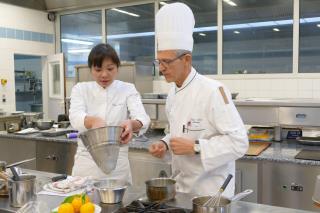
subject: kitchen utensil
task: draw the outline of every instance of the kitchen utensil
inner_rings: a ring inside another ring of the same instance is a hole
[[[232,99],[236,99],[236,97],[237,97],[239,93],[231,93],[232,97]]]
[[[196,197],[192,199],[193,207],[193,213],[229,213],[230,211],[230,206],[227,204],[231,204],[229,203],[240,200],[247,196],[253,192],[253,190],[249,189],[235,195],[230,199],[223,197],[220,198],[220,206],[210,207],[204,206],[204,204],[212,197],[210,196],[206,196]]]
[[[158,99],[159,98],[159,94],[157,93],[144,93],[140,96],[142,96],[142,99]]]
[[[252,189],[248,189],[246,190],[241,192],[233,196],[230,200],[231,201],[238,201],[242,199],[252,193],[253,191]]]
[[[174,178],[181,172],[178,170],[173,173],[173,175],[169,178],[154,178],[145,182],[146,186],[146,192],[147,196],[150,201],[156,201],[169,200],[174,199],[174,198],[176,194],[176,189],[175,185],[176,181]]]
[[[320,150],[312,150],[304,149],[300,151],[295,157],[295,159],[310,160],[315,160],[320,161]]]
[[[216,195],[213,196],[208,200],[204,204],[205,207],[212,207],[219,206],[220,204],[221,194],[222,194],[229,183],[233,176],[234,175],[229,174],[227,178],[224,182],[220,189],[219,190]]]
[[[296,139],[298,143],[302,144],[303,145],[319,146],[320,144],[320,137],[297,137]]]
[[[34,160],[37,158],[30,158],[32,159],[28,159],[20,161],[7,165],[6,168],[15,167],[21,164],[29,162]]]
[[[0,161],[0,172],[6,171],[6,162],[4,161]]]
[[[21,130],[21,126],[20,123],[12,122],[10,123],[6,123],[6,129],[8,133],[13,133]]]
[[[167,98],[167,94],[160,94],[158,95],[159,99],[166,99]]]
[[[51,181],[52,179],[52,182],[56,182],[57,181],[66,179],[68,177],[67,174],[63,174],[58,176],[52,177]]]
[[[84,145],[88,150],[95,162],[102,171],[107,174],[114,170],[116,166],[119,152],[120,148],[120,141],[121,141],[120,137],[122,132],[123,132],[123,128],[119,126],[108,126],[104,127],[92,129],[87,131],[80,134],[80,138],[81,138]]]
[[[107,179],[109,180],[104,180],[98,181],[93,184],[94,187],[98,192],[102,203],[112,204],[114,203],[118,203],[122,201],[125,191],[128,185],[128,183],[124,181],[120,180],[112,179]]]
[[[15,181],[19,181],[20,179],[20,177],[16,169],[16,167],[10,167],[10,169],[13,175],[12,179]]]
[[[37,128],[41,130],[45,130],[49,129],[53,126],[54,122],[53,120],[46,120],[40,119],[35,122]]]
[[[58,124],[58,128],[66,128],[70,126],[70,121],[61,121],[56,124]]]
[[[24,126],[25,127],[29,127],[27,128],[34,127],[34,121],[35,123],[38,119],[42,118],[43,114],[42,112],[25,112],[27,113],[23,113],[24,121],[23,120]]]
[[[19,179],[21,179],[18,181],[9,179],[9,186],[8,184],[9,192],[9,197],[10,205],[14,207],[21,207],[26,203],[32,200],[36,200],[36,186],[35,184],[36,176],[32,175],[20,175]]]
[[[271,145],[271,142],[249,142],[249,148],[246,153],[246,155],[251,156],[257,156],[259,155]]]

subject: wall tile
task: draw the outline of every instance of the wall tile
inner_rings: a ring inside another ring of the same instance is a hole
[[[313,90],[313,98],[315,98],[320,99],[320,90]]]
[[[286,90],[296,90],[298,88],[298,84],[297,79],[283,79],[282,81],[283,85],[283,89]]]
[[[46,34],[44,33],[39,33],[40,37],[40,42],[46,42]]]
[[[271,88],[269,89],[274,90],[282,90],[284,86],[283,85],[283,80],[281,79],[271,79],[271,85],[270,83]]]
[[[313,90],[320,90],[320,79],[313,79]]]
[[[312,90],[298,90],[298,98],[312,98],[313,97],[313,93]]]
[[[311,79],[298,79],[298,89],[301,90],[312,90],[313,88],[313,80]]]
[[[0,38],[6,38],[6,28],[2,27],[0,27]]]
[[[32,41],[40,41],[40,34],[36,32],[32,32],[31,35]]]
[[[23,38],[24,40],[28,40],[28,41],[32,40],[31,33],[30,31],[23,31],[24,37]]]
[[[9,38],[14,39],[15,37],[15,29],[7,28],[7,38]]]
[[[23,31],[21,30],[16,30],[16,37],[15,35],[16,39],[21,40],[23,40]]]

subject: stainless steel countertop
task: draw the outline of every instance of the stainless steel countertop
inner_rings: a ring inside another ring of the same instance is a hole
[[[272,213],[311,213],[311,211],[305,211],[285,208],[251,203],[239,201],[231,204],[231,213],[263,213],[267,212]],[[113,212],[118,209],[129,204],[131,202],[139,198],[144,197],[144,188],[139,188],[129,187],[125,194],[124,198],[122,203],[113,205],[99,204],[102,208],[102,212]],[[192,205],[191,201],[194,196],[190,194],[181,193],[177,193],[175,200],[167,203],[167,205],[191,209]],[[37,199],[41,201],[46,202],[49,207],[53,209],[59,205],[63,201],[64,197],[53,196],[45,195],[38,195]],[[25,170],[28,173],[37,175],[38,188],[39,187],[48,182],[51,178],[57,174],[42,172],[31,170]],[[19,209],[10,207],[9,203],[9,199],[1,197],[0,200],[0,212],[15,212]],[[97,195],[94,193],[93,198],[94,201],[98,201]]]

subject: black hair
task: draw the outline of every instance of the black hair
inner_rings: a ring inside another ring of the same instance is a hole
[[[88,57],[88,65],[90,69],[92,66],[101,68],[104,59],[109,59],[119,67],[120,65],[120,60],[116,52],[112,46],[108,44],[101,43],[92,48],[92,49]]]

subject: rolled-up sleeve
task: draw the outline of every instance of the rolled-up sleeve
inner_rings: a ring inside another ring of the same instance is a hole
[[[127,101],[127,103],[129,114],[130,119],[135,120],[137,120],[141,122],[143,126],[142,127],[139,132],[138,135],[144,134],[147,130],[149,126],[150,122],[150,119],[146,112],[144,108],[141,100],[140,95],[134,86],[130,87],[130,89],[129,94],[126,101]]]
[[[86,107],[84,98],[84,94],[82,94],[81,85],[81,84],[77,84],[72,88],[70,104],[69,115],[70,122],[73,128],[81,132],[87,130],[85,126],[84,125],[84,120],[87,114],[86,113]]]

